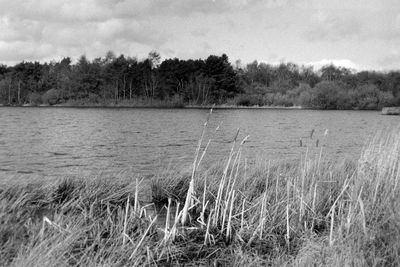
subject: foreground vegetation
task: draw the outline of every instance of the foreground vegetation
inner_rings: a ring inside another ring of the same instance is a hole
[[[58,62],[54,61],[48,63],[30,62],[22,62],[12,66],[0,65],[0,105],[54,105],[58,104],[74,106],[135,106],[178,107],[192,105],[268,106],[299,106],[316,109],[380,109],[384,106],[400,106],[400,71],[385,72],[367,71],[358,71],[332,65],[325,66],[316,71],[310,66],[300,66],[289,62],[277,65],[255,62],[244,65],[239,61],[233,66],[226,55],[210,55],[207,59],[181,60],[176,58],[161,60],[160,54],[153,51],[144,60],[122,55],[118,56],[109,51],[105,56],[90,60],[82,55],[75,64],[67,57]]]
[[[400,189],[398,184],[400,177],[400,135],[398,131],[388,135],[379,135],[367,146],[357,162],[329,162],[323,159],[323,151],[308,150],[300,162],[262,162],[250,165],[242,158],[242,148],[246,139],[233,141],[231,152],[223,162],[207,168],[203,167],[201,162],[209,144],[207,140],[200,140],[191,174],[169,171],[153,177],[150,184],[138,179],[66,179],[49,184],[31,180],[29,184],[9,183],[0,186],[0,265],[23,266],[107,266],[174,265],[178,264],[199,265],[217,264],[239,266],[293,265],[298,266],[318,265],[337,266],[398,266],[400,262]],[[143,192],[151,192],[151,201],[145,204]]]

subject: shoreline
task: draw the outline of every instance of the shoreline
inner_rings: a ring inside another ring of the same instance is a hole
[[[117,109],[121,108],[128,109],[208,109],[206,110],[212,109],[229,110],[227,109],[236,110],[242,109],[245,110],[258,110],[262,109],[267,110],[315,110],[322,111],[326,110],[345,111],[373,111],[382,112],[383,115],[399,115],[397,114],[387,114],[382,110],[388,107],[384,107],[383,109],[322,109],[309,107],[295,106],[248,106],[226,105],[225,104],[219,105],[182,105],[184,106],[176,105],[137,105],[115,104],[111,105],[107,104],[94,104],[74,105],[66,104],[44,105],[45,104],[37,105],[32,105],[28,104],[20,105],[10,105],[0,104],[0,108],[4,107],[27,108],[73,108],[84,109],[86,108],[91,109],[95,108],[112,109]]]
[[[299,106],[292,106],[288,107],[282,106],[246,106],[224,105],[194,105],[174,106],[164,105],[166,106],[160,105],[142,105],[144,106],[138,105],[99,105],[66,105],[62,104],[50,105],[8,105],[0,104],[0,107],[7,107],[30,108],[141,108],[164,109],[222,109],[284,109],[293,110],[291,109],[298,110],[309,109],[311,108],[306,108]]]

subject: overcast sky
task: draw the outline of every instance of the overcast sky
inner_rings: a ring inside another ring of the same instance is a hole
[[[0,0],[0,63],[9,64],[24,60],[33,60],[46,61],[53,59],[58,60],[66,56],[76,58],[83,54],[90,58],[102,56],[109,50],[142,59],[152,50],[156,50],[165,58],[176,57],[184,59],[193,58],[204,58],[211,54],[227,53],[232,63],[239,59],[245,64],[254,60],[270,63],[291,62],[302,64],[314,64],[318,66],[331,62],[356,69],[400,69],[400,0],[344,0],[340,1],[302,0],[164,0]]]

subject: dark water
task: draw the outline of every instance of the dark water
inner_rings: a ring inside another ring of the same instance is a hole
[[[13,108],[1,107],[0,112],[0,177],[13,176],[18,177],[25,176],[53,177],[97,175],[124,171],[134,175],[150,174],[162,166],[179,163],[183,166],[190,166],[203,125],[209,111],[197,109],[112,109],[38,108]],[[214,110],[210,120],[206,139],[213,137],[209,152],[204,160],[208,162],[223,158],[229,153],[230,143],[235,135],[237,127],[241,129],[239,138],[250,135],[243,154],[250,160],[259,157],[272,160],[298,158],[306,153],[304,146],[315,148],[317,139],[319,147],[323,146],[323,152],[333,158],[356,158],[365,144],[378,130],[394,128],[400,121],[398,116],[381,116],[380,112],[364,111],[321,111],[299,110],[241,110]],[[314,128],[313,139],[308,138]],[[324,137],[327,128],[329,134]],[[219,130],[214,132],[219,124]]]

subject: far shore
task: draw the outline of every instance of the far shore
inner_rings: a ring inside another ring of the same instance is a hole
[[[225,104],[219,105],[159,105],[140,105],[118,104],[85,104],[81,105],[61,104],[50,105],[46,104],[35,105],[31,104],[15,105],[0,104],[0,107],[53,107],[58,108],[56,107],[69,108],[161,108],[184,109],[212,109],[210,108],[217,109],[294,109],[298,110],[303,109],[308,109],[301,106],[288,106],[290,107],[282,106],[248,106],[226,105]]]
[[[28,104],[16,105],[0,104],[0,107],[24,107],[47,108],[109,108],[113,108],[150,109],[218,109],[230,109],[234,110],[239,109],[244,109],[248,110],[255,109],[280,110],[339,110],[337,109],[324,109],[308,107],[298,106],[260,106],[256,105],[252,106],[247,106],[224,104],[214,105],[208,104],[204,105],[180,104],[172,104],[168,103],[164,104],[158,102],[154,104],[149,103],[145,104],[107,103],[81,103],[68,103],[53,104],[55,105],[45,104]],[[391,107],[389,108],[385,107],[382,109],[364,109],[368,111],[381,111],[383,115],[398,115],[400,107]],[[387,109],[394,109],[396,110],[395,114],[384,112]],[[363,110],[363,109],[347,109],[356,111]]]

